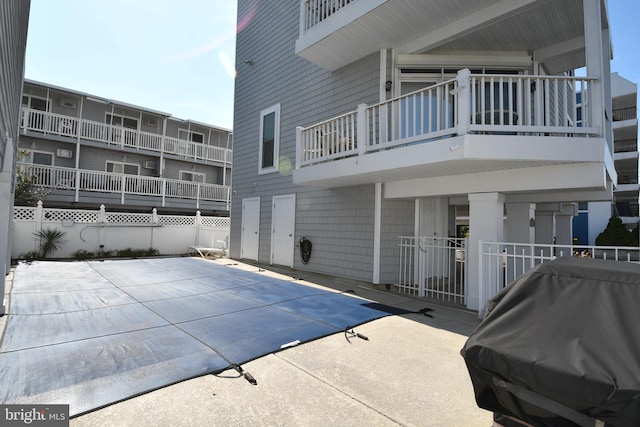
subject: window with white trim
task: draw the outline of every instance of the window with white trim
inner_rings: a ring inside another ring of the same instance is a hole
[[[259,173],[268,173],[277,172],[278,168],[279,137],[280,115],[280,104],[276,105],[260,112],[260,129],[259,152]]]
[[[29,150],[24,158],[24,162],[34,164],[53,166],[53,153],[49,152],[45,152]]]
[[[203,133],[191,131],[183,129],[179,129],[178,131],[178,135],[179,139],[203,144],[205,140],[205,136]]]
[[[106,113],[105,123],[113,125],[124,127],[130,129],[137,129],[138,125],[138,119],[116,114]]]
[[[206,179],[206,174],[197,172],[189,171],[185,171],[181,170],[180,173],[180,180],[185,181],[200,183],[205,183]]]
[[[139,165],[137,164],[121,162],[106,161],[106,172],[110,172],[114,173],[134,175],[139,175]]]

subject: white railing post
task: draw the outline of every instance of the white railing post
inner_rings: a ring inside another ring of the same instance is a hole
[[[121,179],[121,204],[124,204],[125,198],[126,180],[126,175],[124,174],[122,174]]]
[[[296,160],[295,169],[299,169],[302,164],[304,151],[305,149],[302,139],[302,133],[304,128],[299,125],[296,129]]]
[[[305,34],[306,30],[306,11],[308,3],[308,0],[306,1],[300,1],[300,6],[299,27],[299,34],[301,35]]]
[[[44,214],[43,216],[43,204],[42,200],[38,200],[35,212],[35,228],[34,232],[36,232],[36,233],[40,230],[42,230]],[[35,250],[36,246],[34,246]]]
[[[97,221],[100,226],[99,233],[99,239],[98,244],[100,249],[102,250],[104,249],[105,235],[105,231],[107,223],[107,218],[105,210],[105,205],[101,204],[97,218]]]
[[[165,207],[166,192],[167,180],[164,178],[162,178],[162,182],[161,199],[161,206],[164,207]]]
[[[468,134],[470,121],[470,96],[471,92],[470,87],[470,77],[471,73],[469,69],[466,68],[458,71],[456,81],[456,87],[451,92],[454,97],[457,97],[457,117],[458,121],[457,126],[457,134],[460,135]]]
[[[195,245],[198,246],[199,244],[199,240],[201,225],[202,221],[201,217],[201,213],[198,209],[196,212],[195,221],[195,226],[196,228],[195,233]]]
[[[364,155],[367,150],[369,141],[368,140],[368,127],[367,108],[367,104],[362,103],[358,105],[356,118],[357,122],[357,131],[356,140],[358,155]]]

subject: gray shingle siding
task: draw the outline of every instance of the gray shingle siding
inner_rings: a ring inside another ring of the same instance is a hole
[[[372,280],[373,263],[375,186],[371,185],[326,189],[294,186],[290,174],[258,174],[260,111],[280,103],[280,158],[287,158],[295,165],[296,149],[295,145],[296,127],[309,125],[355,109],[359,103],[377,103],[379,95],[379,55],[375,54],[331,73],[295,55],[294,50],[299,28],[299,1],[290,0],[272,3],[268,8],[258,8],[255,15],[238,35],[236,49],[237,68],[234,128],[233,196],[231,210],[231,257],[240,257],[242,198],[261,196],[259,262],[270,262],[272,196],[282,194],[296,193],[295,242],[304,236],[312,241],[313,249],[310,262],[302,265],[298,246],[294,255],[294,268],[368,281]],[[383,201],[382,244],[381,248],[383,277],[386,282],[397,280],[397,235],[413,233],[413,201]],[[239,22],[247,15],[253,1],[239,0]]]
[[[22,85],[24,74],[24,56],[26,47],[28,23],[30,4],[30,0],[2,0],[0,4],[0,204],[2,211],[0,211],[0,264],[2,264],[2,272],[6,274],[10,263],[10,238],[9,231],[12,218],[15,160],[18,138]],[[4,293],[4,278],[0,287],[0,298]],[[0,301],[0,314],[4,314],[4,307]]]

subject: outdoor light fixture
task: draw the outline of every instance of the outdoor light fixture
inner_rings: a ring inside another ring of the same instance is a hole
[[[387,92],[391,91],[392,86],[392,82],[393,81],[389,80],[385,82],[385,89]]]
[[[246,59],[244,61],[245,64],[251,65],[253,64],[252,60]]]

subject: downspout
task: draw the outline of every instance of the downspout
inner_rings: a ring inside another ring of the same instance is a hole
[[[382,216],[381,212],[382,204],[382,183],[378,182],[375,185],[374,216],[373,259],[372,284],[380,284],[381,244],[381,228]],[[386,97],[387,65],[387,49],[380,49],[380,67],[379,94],[380,103],[384,101]]]

